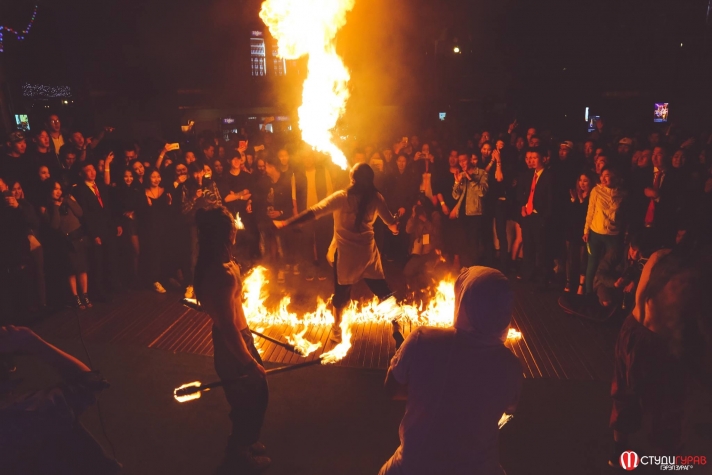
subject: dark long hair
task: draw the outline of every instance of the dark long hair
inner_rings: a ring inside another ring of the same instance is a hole
[[[200,299],[202,294],[205,274],[212,265],[224,263],[224,256],[229,255],[233,236],[233,217],[225,207],[219,207],[210,209],[198,209],[195,216],[198,232],[198,243],[199,249],[195,272],[194,287],[196,296]]]
[[[364,223],[364,220],[368,206],[375,198],[378,192],[374,184],[374,171],[368,164],[360,163],[354,166],[351,172],[353,183],[347,189],[347,196],[358,196],[358,201],[355,225],[357,231],[361,230]]]

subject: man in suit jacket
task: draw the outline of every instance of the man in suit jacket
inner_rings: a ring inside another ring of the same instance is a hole
[[[553,174],[550,170],[545,169],[544,158],[545,154],[542,150],[534,148],[526,152],[526,160],[532,170],[524,174],[524,178],[518,182],[518,200],[521,207],[523,241],[524,249],[524,266],[522,274],[522,278],[528,279],[537,278],[542,287],[546,287],[548,267],[546,247],[547,232],[553,211],[553,195],[554,191]]]
[[[680,179],[676,169],[670,166],[669,152],[663,147],[654,147],[652,157],[652,167],[640,170],[636,175],[633,185],[634,203],[636,207],[634,217],[639,225],[656,229],[659,238],[666,244],[673,245],[676,231],[676,215],[683,205]]]
[[[93,288],[98,300],[107,299],[103,283],[107,278],[114,290],[119,287],[119,279],[116,249],[116,240],[123,232],[121,226],[116,225],[110,204],[109,190],[104,184],[96,180],[96,170],[94,164],[90,162],[83,162],[81,170],[82,181],[74,186],[72,193],[83,211],[82,223],[90,241],[91,270],[90,276]]]

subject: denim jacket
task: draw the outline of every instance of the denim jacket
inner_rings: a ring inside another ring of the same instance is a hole
[[[483,215],[483,198],[488,190],[488,174],[482,169],[476,168],[473,170],[468,170],[471,180],[466,177],[454,184],[452,195],[454,199],[458,200],[456,207],[458,210],[458,217],[461,216],[460,211],[462,204],[462,199],[465,194],[465,186],[467,186],[465,209],[465,215],[470,216]]]

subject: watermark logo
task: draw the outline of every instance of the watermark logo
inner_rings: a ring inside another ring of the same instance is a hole
[[[640,462],[640,459],[637,454],[633,451],[623,451],[620,456],[620,464],[622,468],[628,471],[635,470],[633,469],[637,468]]]

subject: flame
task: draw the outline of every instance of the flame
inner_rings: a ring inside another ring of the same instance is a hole
[[[177,401],[181,403],[201,398],[201,390],[191,394],[180,396],[177,395],[177,392],[182,389],[190,387],[199,387],[203,384],[198,381],[194,381],[196,382],[187,383],[174,390],[174,397]]]
[[[332,132],[344,110],[349,96],[348,84],[350,74],[335,49],[335,38],[338,31],[346,22],[346,15],[353,7],[356,0],[266,0],[262,5],[260,16],[278,43],[280,57],[292,60],[308,55],[307,77],[303,84],[302,103],[298,110],[300,127],[303,140],[319,151],[329,154],[333,162],[344,170],[347,166],[346,156],[333,142]]]
[[[452,327],[454,318],[455,303],[454,278],[449,277],[439,282],[427,304],[398,303],[393,296],[380,303],[376,297],[365,303],[352,301],[348,307],[344,309],[340,326],[342,333],[342,342],[320,356],[322,364],[332,364],[344,358],[351,346],[352,330],[353,325],[370,322],[375,323],[390,323],[395,320],[409,322],[414,325],[441,327]],[[305,356],[315,351],[321,346],[321,342],[313,343],[304,337],[309,326],[331,326],[335,321],[329,303],[318,297],[316,309],[312,312],[307,312],[300,316],[288,309],[292,299],[288,296],[283,297],[277,306],[271,309],[264,304],[267,298],[267,269],[261,266],[252,269],[246,276],[243,283],[243,307],[248,324],[262,333],[266,327],[277,325],[302,330],[286,337],[289,343],[298,348]],[[522,333],[513,328],[509,328],[507,339],[513,341],[522,338]]]
[[[243,230],[245,229],[244,225],[242,221],[239,213],[236,213],[235,220],[234,219],[235,225],[237,230]]]

